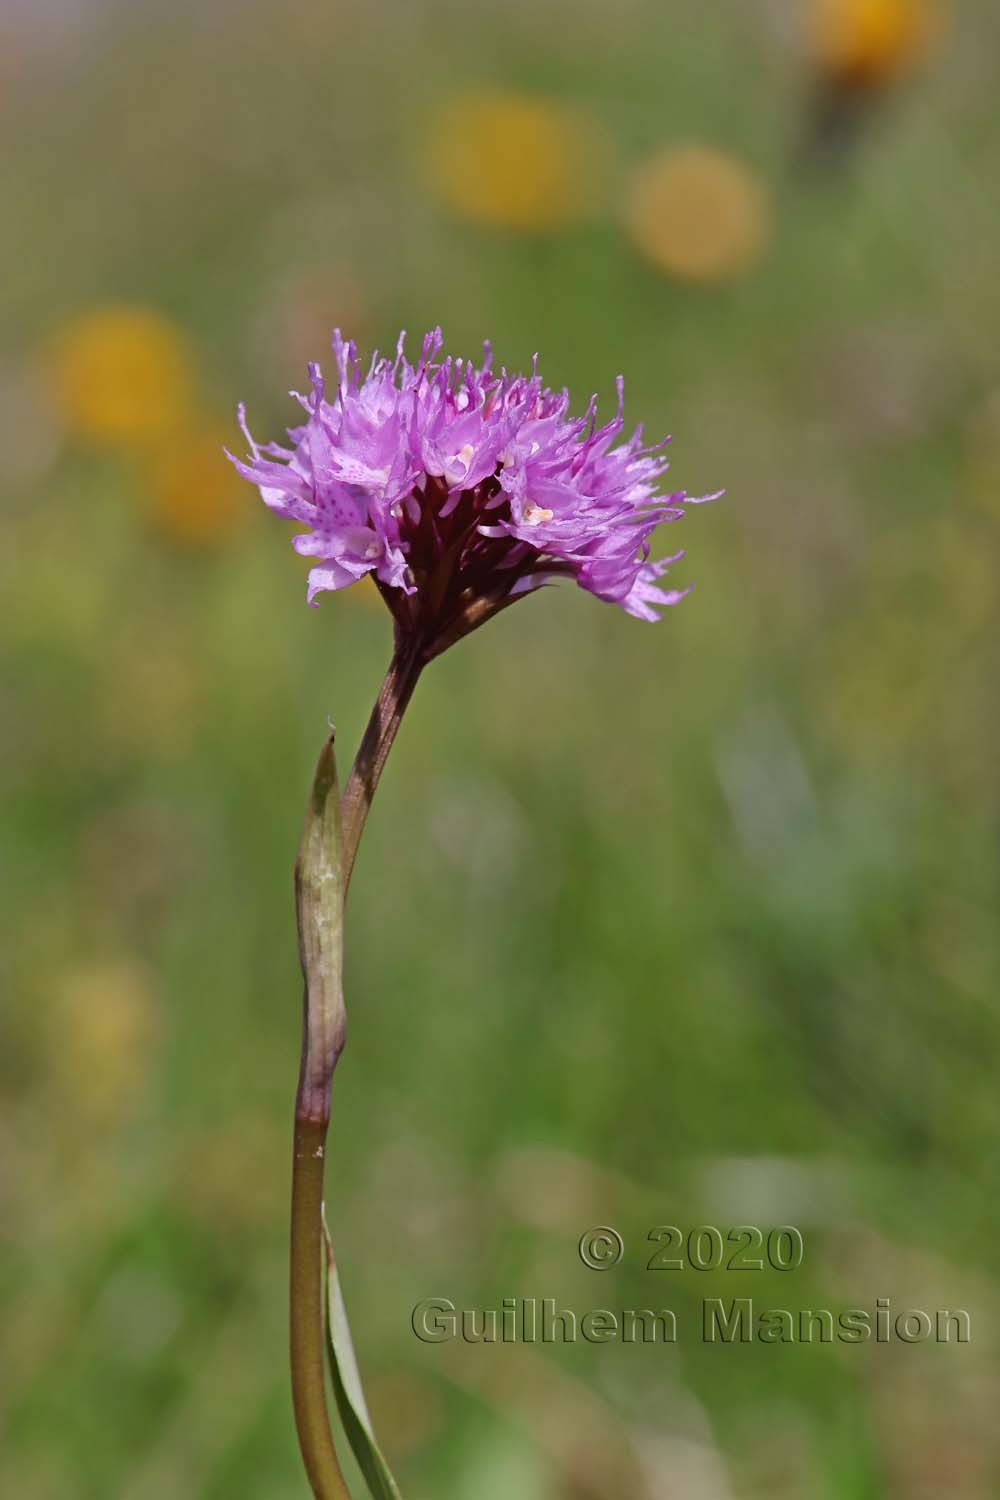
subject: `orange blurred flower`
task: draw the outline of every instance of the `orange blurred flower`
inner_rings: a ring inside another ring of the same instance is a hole
[[[905,71],[924,56],[940,29],[941,11],[935,0],[817,0],[814,27],[815,47],[822,71],[831,77],[854,87],[878,86]]]
[[[196,386],[196,354],[183,331],[157,310],[140,306],[108,306],[90,311],[67,324],[53,341],[48,354],[56,396],[68,429],[77,436],[94,443],[130,447],[177,429],[195,406]]]
[[[425,170],[429,186],[454,214],[478,224],[527,232],[554,232],[591,217],[598,202],[607,146],[598,122],[586,111],[515,93],[475,91],[451,97],[434,115],[425,144]]]
[[[170,442],[154,453],[139,477],[139,483],[148,488],[151,502],[151,518],[158,530],[172,540],[185,545],[202,546],[224,540],[239,522],[249,517],[251,508],[246,502],[243,485],[222,451],[231,439],[223,428],[192,427],[172,434]]]
[[[628,187],[625,214],[626,231],[636,247],[653,266],[667,276],[695,282],[719,282],[735,278],[752,268],[761,257],[773,230],[770,194],[762,180],[733,156],[708,146],[689,145],[677,147],[663,146],[632,172]]]

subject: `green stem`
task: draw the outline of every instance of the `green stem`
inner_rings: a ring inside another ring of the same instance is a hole
[[[331,1430],[326,1399],[322,1257],[324,1253],[322,1232],[323,1174],[326,1126],[313,1121],[296,1119],[294,1145],[291,1240],[291,1357],[293,1405],[300,1448],[310,1485],[317,1500],[349,1500],[349,1493],[338,1461]]]
[[[346,785],[342,801],[343,840],[342,845],[342,862],[344,889],[346,895],[361,836],[373,797],[404,713],[426,661],[423,642],[419,637],[403,646],[397,644],[382,684]]]
[[[325,1149],[333,1074],[344,1043],[345,1016],[342,992],[342,926],[343,892],[340,852],[340,801],[332,736],[320,754],[295,868],[296,903],[300,961],[304,979],[303,1034],[295,1117],[291,1219],[290,1282],[290,1347],[293,1405],[300,1448],[312,1491],[317,1500],[351,1500],[334,1447],[326,1402],[325,1371],[322,1210]]]

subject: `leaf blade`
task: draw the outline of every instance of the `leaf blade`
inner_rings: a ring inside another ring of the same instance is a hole
[[[348,1323],[332,1243],[324,1220],[327,1318],[326,1335],[328,1361],[337,1405],[344,1431],[373,1500],[402,1500],[401,1493],[375,1438],[363,1390]]]

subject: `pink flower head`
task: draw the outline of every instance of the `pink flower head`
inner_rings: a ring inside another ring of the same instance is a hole
[[[658,448],[643,448],[641,429],[618,443],[623,428],[621,379],[616,417],[598,429],[594,397],[582,417],[569,417],[569,392],[553,393],[534,370],[530,376],[494,373],[488,344],[481,367],[452,357],[438,360],[443,339],[439,328],[425,338],[416,366],[405,360],[401,335],[395,361],[376,359],[362,376],[355,346],[333,333],[339,380],[330,400],[318,365],[309,366],[312,393],[296,397],[306,413],[304,424],[289,431],[292,447],[253,442],[240,407],[240,424],[252,451],[246,463],[229,455],[241,475],[258,486],[268,508],[309,528],[292,539],[297,551],[315,559],[307,587],[310,604],[323,591],[344,588],[370,572],[394,617],[398,636],[422,640],[427,660],[514,600],[557,578],[568,577],[591,593],[643,619],[656,620],[658,608],[677,603],[687,591],[660,588],[658,580],[683,554],[651,562],[650,537],[658,524],[682,518],[686,494],[657,495],[657,484],[668,466]]]

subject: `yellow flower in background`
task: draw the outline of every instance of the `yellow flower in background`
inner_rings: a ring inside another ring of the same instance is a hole
[[[249,517],[252,508],[246,503],[243,485],[222,451],[231,440],[230,434],[220,427],[183,429],[173,434],[169,443],[158,449],[144,465],[136,483],[148,487],[151,519],[158,530],[174,542],[197,547],[221,542],[230,536],[235,526]]]
[[[69,1117],[96,1125],[114,1126],[122,1122],[139,1106],[149,1090],[151,1052],[161,1033],[160,1017],[148,974],[141,966],[129,958],[117,958],[108,962],[88,963],[63,975],[56,983],[51,1014],[51,1074]]]
[[[128,447],[145,443],[177,429],[194,409],[197,386],[195,353],[184,331],[156,309],[140,306],[109,306],[92,310],[68,323],[56,336],[48,353],[56,397],[66,426],[72,434],[96,444]]]
[[[662,146],[633,171],[628,185],[624,220],[629,238],[642,255],[664,275],[693,282],[713,283],[735,279],[752,268],[760,259],[772,234],[771,196],[764,182],[748,167],[729,154],[704,145]]]
[[[429,186],[455,215],[482,225],[528,232],[555,232],[589,218],[597,205],[607,148],[598,122],[584,110],[517,93],[476,91],[452,96],[433,116],[425,143],[425,172]]]
[[[147,505],[150,519],[160,534],[184,545],[202,546],[223,540],[249,511],[243,500],[240,486],[222,452],[230,438],[227,428],[210,426],[199,414],[198,350],[185,331],[155,309],[141,306],[109,306],[89,311],[65,325],[46,352],[59,407],[69,433],[90,442],[136,458],[135,495]]]
[[[874,86],[890,80],[921,59],[939,32],[941,19],[940,6],[933,0],[817,0],[815,16],[815,47],[822,70],[834,78],[855,86]]]

